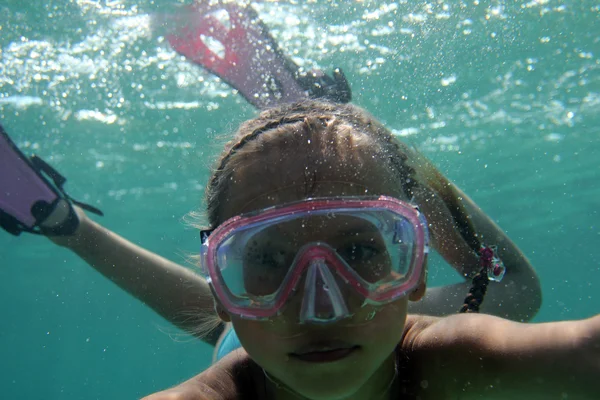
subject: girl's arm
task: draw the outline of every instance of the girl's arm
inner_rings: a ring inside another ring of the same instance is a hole
[[[462,399],[492,399],[525,398],[533,400],[560,399],[600,399],[600,315],[586,320],[531,324],[523,324],[485,315],[458,315],[434,321],[424,319],[424,323],[413,323],[402,345],[411,354],[422,381],[427,381],[428,385],[419,393],[424,400],[458,396]]]
[[[143,302],[174,325],[199,337],[210,344],[215,344],[221,330],[216,328],[209,336],[202,337],[203,319],[213,311],[213,300],[208,284],[204,279],[190,270],[142,248],[132,243],[89,219],[81,209],[75,207],[80,223],[76,232],[70,236],[59,236],[49,237],[53,242],[71,250],[99,272],[123,289]]]
[[[455,186],[451,185],[464,206],[478,235],[483,236],[486,245],[496,245],[498,254],[506,266],[506,274],[501,282],[490,282],[481,308],[482,312],[518,321],[528,321],[536,315],[541,305],[541,290],[538,276],[529,261],[520,250],[496,224],[465,194]],[[427,295],[421,302],[411,303],[410,312],[441,316],[456,313],[460,307],[471,285],[471,277],[480,270],[479,259],[464,240],[454,224],[452,215],[443,199],[433,190],[423,188],[415,194],[415,200],[425,215],[430,225],[433,246],[466,280],[461,283],[428,289]]]

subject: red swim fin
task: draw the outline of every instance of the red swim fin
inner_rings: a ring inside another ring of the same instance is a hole
[[[283,103],[287,103],[309,98],[326,98],[333,101],[344,102],[350,101],[351,94],[349,86],[341,70],[337,69],[332,78],[319,71],[304,72],[288,58],[284,55],[253,8],[232,3],[218,4],[207,4],[199,2],[184,8],[186,14],[176,20],[176,32],[168,34],[166,38],[175,51],[183,55],[189,60],[205,68],[239,91],[251,104],[262,109]],[[211,49],[211,44],[216,44],[223,49],[222,54],[218,54]],[[228,15],[228,27],[216,16],[224,16],[223,11]]]

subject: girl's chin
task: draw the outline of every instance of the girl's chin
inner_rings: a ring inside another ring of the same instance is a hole
[[[334,362],[316,362],[294,361],[295,367],[288,370],[290,374],[289,379],[285,384],[279,384],[280,380],[276,380],[269,377],[270,381],[281,390],[290,391],[297,394],[302,398],[318,400],[345,399],[355,394],[368,379],[368,377],[364,375],[365,371],[361,370],[359,362],[344,362],[344,360],[339,360]],[[349,356],[346,360],[352,359],[355,357]],[[302,373],[294,373],[297,370]]]

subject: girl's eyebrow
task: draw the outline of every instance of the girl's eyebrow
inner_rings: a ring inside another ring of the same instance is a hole
[[[335,232],[336,236],[348,238],[363,236],[363,235],[373,237],[380,237],[381,234],[378,228],[373,224],[366,221],[362,221],[358,223],[354,223],[350,225],[346,224],[342,227],[339,227]]]
[[[361,224],[361,226],[356,226],[346,227],[345,229],[341,229],[337,232],[345,236],[354,236],[362,234],[366,234],[379,233],[379,229],[377,229],[374,225],[370,224]]]
[[[372,236],[375,234],[379,235],[380,233],[376,226],[370,223],[366,223],[362,222],[364,223],[356,224],[353,226],[345,226],[334,232],[336,237],[346,237],[350,238],[362,235],[368,235]],[[290,238],[286,235],[280,232],[277,235],[277,231],[268,233],[270,245],[286,245],[290,244]],[[331,229],[330,227],[325,229]]]

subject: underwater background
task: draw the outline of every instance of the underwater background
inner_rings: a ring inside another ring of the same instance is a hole
[[[366,108],[404,140],[416,146],[490,215],[527,255],[540,275],[544,302],[536,321],[582,318],[600,312],[600,3],[591,0],[573,1],[538,0],[526,1],[299,1],[252,3],[286,54],[305,67],[342,68],[353,87],[353,102]],[[49,0],[41,1],[0,0],[0,121],[23,152],[39,154],[68,178],[67,193],[104,210],[105,218],[92,217],[105,226],[140,245],[191,268],[186,257],[199,249],[198,233],[181,220],[186,213],[201,208],[204,185],[222,146],[239,124],[257,111],[218,79],[177,55],[151,23],[153,16],[171,13],[182,3],[170,0],[140,1]],[[196,374],[211,363],[212,348],[177,330],[70,253],[42,237],[24,234],[16,238],[0,230],[0,398],[13,399],[133,399],[173,385]],[[438,257],[431,266],[430,279],[435,286],[458,279]]]

